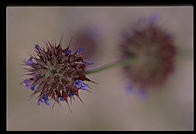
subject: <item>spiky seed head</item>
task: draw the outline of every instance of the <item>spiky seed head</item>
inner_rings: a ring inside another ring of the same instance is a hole
[[[41,48],[37,43],[35,46],[35,56],[31,55],[25,62],[25,66],[27,66],[26,70],[27,70],[29,78],[26,79],[22,82],[26,88],[31,89],[33,92],[32,96],[39,94],[37,103],[39,104],[44,103],[49,106],[51,101],[53,100],[54,104],[57,102],[64,101],[68,103],[69,98],[71,99],[75,96],[79,98],[82,101],[79,95],[79,90],[81,89],[85,90],[89,87],[88,86],[84,81],[92,81],[86,77],[85,73],[86,69],[88,66],[87,62],[83,60],[82,51],[81,47],[75,52],[73,54],[68,45],[68,47],[62,50],[61,43],[59,43],[56,47],[56,43],[55,45],[50,42],[45,42],[46,48],[47,49]]]

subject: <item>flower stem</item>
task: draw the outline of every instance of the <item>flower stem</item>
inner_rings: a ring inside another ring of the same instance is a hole
[[[99,68],[92,70],[86,72],[86,74],[92,74],[97,73],[110,69],[114,67],[121,66],[126,66],[134,62],[136,58],[131,57],[129,58],[119,61],[106,65],[103,66]]]

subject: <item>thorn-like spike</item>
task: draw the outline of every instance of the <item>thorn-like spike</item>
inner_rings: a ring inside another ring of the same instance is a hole
[[[72,36],[71,39],[70,38],[69,42],[67,49],[68,47],[69,49],[72,41]]]
[[[59,102],[58,100],[57,102],[62,109],[62,106]]]
[[[73,97],[74,103],[75,101],[75,97]]]
[[[80,97],[79,94],[77,94],[75,95],[79,98],[80,102],[84,104],[84,103]]]
[[[70,97],[70,102],[72,106],[72,97]]]
[[[57,103],[55,101],[52,106],[52,109],[54,109],[54,105]]]
[[[95,84],[99,84],[97,82],[93,81],[86,77],[86,80]]]
[[[72,113],[72,111],[69,104],[67,99],[65,100],[68,106],[70,112]]]
[[[64,38],[63,37],[64,33],[62,33],[61,38],[59,42],[59,45],[61,45],[63,41]]]

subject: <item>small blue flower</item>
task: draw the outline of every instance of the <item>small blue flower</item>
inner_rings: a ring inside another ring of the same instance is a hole
[[[45,101],[47,100],[47,98],[45,94],[42,96],[42,100]]]
[[[157,14],[153,14],[149,19],[149,23],[151,24],[155,24],[156,23],[160,20],[160,16]]]
[[[40,48],[38,44],[37,45],[36,43],[35,48],[38,52],[40,52]]]
[[[69,48],[66,52],[67,55],[70,55],[71,54],[71,50]]]
[[[45,94],[41,97],[43,98],[40,100],[38,104],[43,103],[44,103],[48,106],[50,106],[50,104],[47,99],[47,98]]]
[[[47,101],[47,97],[44,95],[46,94],[44,94],[41,99],[40,102],[42,103],[46,101]]]
[[[29,88],[30,84],[29,86],[29,80],[27,79],[23,81],[24,84],[26,88]]]
[[[71,96],[73,97],[75,94],[74,93],[70,93]]]
[[[35,85],[31,86],[30,87],[30,83],[32,80],[31,79],[27,79],[23,81],[24,86],[27,88],[32,90],[32,92],[35,88]]]
[[[34,84],[31,88],[32,92],[33,90],[34,92],[35,86]]]
[[[40,101],[39,99],[39,104],[44,102],[44,100],[42,98]]]
[[[77,88],[83,88],[81,89],[86,90],[88,87],[88,85],[84,83],[80,80],[76,80],[74,84]]]
[[[50,106],[50,103],[47,101],[43,102],[48,106]]]
[[[85,90],[88,88],[88,85],[84,83],[82,83],[81,86],[82,89]]]
[[[27,60],[26,64],[29,65],[30,65],[34,64],[33,59],[33,57],[31,57]]]
[[[78,88],[82,87],[81,86],[82,81],[80,80],[76,80],[74,83],[74,85]]]
[[[83,52],[83,48],[79,48],[79,50],[77,52],[78,55],[82,53]]]
[[[60,102],[61,101],[64,101],[64,98],[63,97],[59,97]]]

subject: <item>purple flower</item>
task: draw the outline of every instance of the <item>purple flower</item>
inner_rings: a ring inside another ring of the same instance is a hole
[[[74,93],[70,93],[71,96],[73,97],[75,94]]]
[[[78,55],[82,53],[83,52],[83,48],[79,48],[79,50],[77,52]]]
[[[71,54],[71,50],[69,48],[66,52],[67,55],[70,55]]]
[[[77,88],[82,88],[80,89],[86,90],[88,87],[88,85],[84,83],[80,80],[76,80],[75,83],[74,83]]]
[[[34,84],[31,88],[32,92],[33,90],[34,92],[35,86]]]
[[[41,50],[38,44],[36,44],[35,47],[36,51],[40,52]]]
[[[26,65],[31,65],[35,62],[33,62],[33,57],[31,57],[27,60]]]
[[[85,90],[88,88],[88,85],[84,83],[82,83],[81,86],[82,89]]]
[[[74,84],[77,88],[81,88],[81,85],[82,81],[80,80],[76,80],[74,83]]]
[[[44,103],[48,106],[50,106],[50,102],[49,104],[48,99],[45,94],[43,94],[41,99],[38,104],[43,103]]]
[[[59,97],[60,102],[61,101],[64,101],[64,98],[63,97]]]
[[[48,106],[50,106],[50,103],[47,101],[43,102]]]
[[[26,88],[29,88],[30,84],[29,86],[29,80],[27,79],[23,81],[24,84]]]

